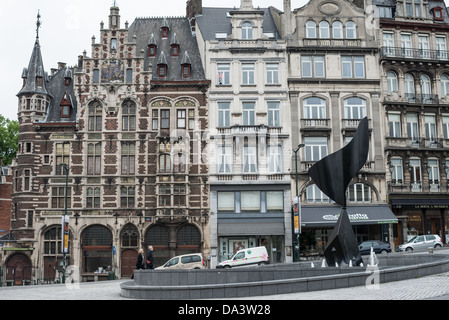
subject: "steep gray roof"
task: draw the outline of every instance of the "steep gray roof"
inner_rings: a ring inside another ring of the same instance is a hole
[[[205,41],[215,40],[216,33],[225,33],[229,35],[231,34],[231,17],[228,12],[235,11],[237,10],[234,8],[226,8],[204,7],[202,10],[202,14],[196,16],[196,20],[199,27],[201,31],[203,37]],[[276,39],[280,39],[280,35],[278,30],[275,24],[269,8],[258,8],[257,11],[263,11],[263,33],[273,33]]]
[[[44,122],[51,123],[51,122],[60,123],[66,122],[69,123],[76,122],[77,110],[77,101],[74,89],[73,69],[67,68],[58,70],[54,75],[53,75],[48,83],[48,89],[52,97],[51,101],[47,110],[47,114],[46,118]],[[71,104],[70,117],[66,118],[61,117],[61,103],[63,99],[66,94]],[[71,80],[68,86],[65,85],[65,78],[70,78]]]
[[[170,81],[199,81],[206,80],[197,43],[196,38],[191,29],[189,19],[182,17],[156,17],[152,18],[137,18],[129,28],[128,35],[131,42],[136,35],[137,47],[137,53],[143,49],[145,53],[145,62],[144,69],[148,71],[151,67],[153,71],[153,80]],[[185,52],[188,52],[191,63],[191,77],[187,79],[183,78],[181,72],[181,66]],[[168,67],[166,78],[158,78],[157,67],[158,63],[166,63]],[[180,46],[179,51],[179,55],[174,58],[171,54],[171,46],[173,41]],[[149,57],[149,53],[148,44],[157,44],[157,52],[155,57]],[[161,29],[164,25],[169,28],[168,38],[162,39]]]
[[[23,69],[22,78],[26,79],[24,87],[20,91],[17,95],[28,94],[49,94],[47,89],[47,85],[48,77],[44,70],[43,60],[42,57],[40,44],[38,39],[36,39],[33,50],[28,67]],[[42,77],[42,86],[38,86],[37,81],[37,77]]]

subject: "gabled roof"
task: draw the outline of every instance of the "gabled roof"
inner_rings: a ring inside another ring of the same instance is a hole
[[[231,17],[230,12],[238,10],[234,8],[227,8],[205,7],[202,10],[202,14],[195,17],[204,40],[206,41],[215,40],[216,33],[225,33],[229,35],[232,33],[231,28]],[[258,8],[257,11],[263,11],[263,33],[270,33],[274,34],[276,40],[280,39],[280,34],[275,24],[269,8]]]
[[[145,55],[145,62],[144,69],[148,70],[152,67],[152,79],[155,81],[202,81],[206,80],[195,34],[192,32],[189,19],[182,17],[151,17],[149,18],[137,18],[131,25],[128,32],[129,40],[137,42],[137,53],[144,49]],[[191,72],[191,77],[186,79],[182,77],[181,66],[185,53],[187,51],[192,65]],[[167,77],[163,78],[158,78],[157,65],[160,63],[167,64]],[[178,56],[171,56],[171,46],[174,40],[180,47],[180,51]],[[148,44],[155,44],[157,47],[156,57],[149,57],[148,51],[149,51]],[[169,27],[168,38],[162,38],[161,29],[164,26]]]

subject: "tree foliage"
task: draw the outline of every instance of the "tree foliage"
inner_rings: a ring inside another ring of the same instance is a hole
[[[19,125],[18,121],[11,120],[0,115],[0,156],[3,157],[3,165],[7,165],[11,164],[16,155],[18,149],[18,145]]]

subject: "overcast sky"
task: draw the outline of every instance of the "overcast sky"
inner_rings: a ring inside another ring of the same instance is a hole
[[[36,23],[38,10],[40,10],[42,25],[40,31],[40,41],[45,70],[49,73],[51,68],[56,68],[58,62],[64,62],[71,66],[76,65],[78,56],[86,50],[89,57],[91,53],[91,39],[93,35],[99,40],[100,21],[104,21],[107,27],[109,10],[114,0],[13,0],[1,0],[0,13],[0,79],[0,113],[11,120],[17,120],[17,109],[18,101],[16,94],[20,91],[22,84],[21,74],[24,67],[28,67],[29,62],[36,37]],[[117,4],[120,8],[122,28],[126,20],[131,24],[136,17],[179,16],[185,16],[186,0],[117,0]],[[203,0],[203,7],[240,7],[240,0],[228,0],[224,1],[212,0]],[[263,7],[273,6],[283,11],[283,0],[253,0],[253,5]],[[307,0],[292,0],[292,8],[304,6]]]

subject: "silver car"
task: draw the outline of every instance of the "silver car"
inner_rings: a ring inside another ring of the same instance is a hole
[[[432,234],[434,235],[424,235],[416,236],[411,239],[407,242],[403,244],[398,246],[396,249],[397,252],[406,251],[420,250],[425,250],[429,248],[438,248],[443,246],[441,239],[438,235]]]

